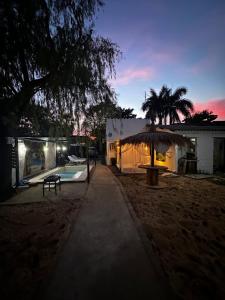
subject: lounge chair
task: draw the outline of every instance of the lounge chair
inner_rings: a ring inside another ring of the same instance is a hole
[[[80,160],[84,161],[88,160],[86,158],[82,158],[75,155],[71,155],[74,159],[80,161]]]
[[[76,163],[74,164],[78,163],[82,163],[86,162],[86,159],[84,158],[78,158],[75,156],[74,158],[74,155],[70,155],[72,156],[68,156],[68,158],[71,164],[72,163]]]

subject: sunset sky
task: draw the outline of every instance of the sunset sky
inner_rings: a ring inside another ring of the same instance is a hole
[[[163,84],[174,89],[180,86],[184,86],[188,88],[187,98],[194,102],[196,110],[208,109],[219,115],[219,119],[225,119],[225,0],[117,0],[105,0],[105,5],[98,15],[96,22],[96,32],[110,39],[118,44],[124,55],[117,65],[117,78],[111,82],[118,96],[118,103],[123,107],[133,107],[140,118],[145,116],[140,108],[145,94],[151,88],[159,90]]]

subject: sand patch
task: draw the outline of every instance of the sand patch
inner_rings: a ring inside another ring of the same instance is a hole
[[[0,206],[0,279],[1,285],[0,298],[5,300],[10,299],[19,299],[23,300],[32,299],[36,291],[49,274],[53,267],[58,253],[64,242],[68,237],[73,223],[81,204],[80,199],[75,199],[71,200],[67,199],[54,202],[45,202],[28,204],[24,205],[4,206]]]
[[[159,180],[169,186],[164,189],[153,190],[144,186],[145,180],[145,175],[131,175],[119,176],[118,178],[121,182],[130,200],[137,215],[140,219],[149,238],[153,242],[155,251],[159,255],[163,268],[168,276],[172,287],[177,295],[186,300],[193,299],[225,299],[225,290],[224,286],[225,270],[225,186],[216,184],[206,179],[202,180],[197,180],[181,176],[173,178],[159,176]]]

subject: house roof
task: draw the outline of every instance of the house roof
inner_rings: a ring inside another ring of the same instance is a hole
[[[165,125],[161,125],[157,127],[169,129],[173,131],[178,131],[176,130],[185,131],[225,131],[225,121],[215,121],[217,122],[213,122],[210,124],[193,125],[185,124],[181,124]]]
[[[83,141],[89,137],[85,136],[80,136],[76,135],[78,136],[59,137],[49,137],[33,136],[29,137],[25,136],[22,136],[18,137],[18,140],[27,140],[41,142],[55,142],[59,143],[66,142],[74,142],[74,143],[79,140],[79,141],[81,140]]]

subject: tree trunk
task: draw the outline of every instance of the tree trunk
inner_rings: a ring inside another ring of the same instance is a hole
[[[170,112],[169,119],[169,123],[171,126],[172,122],[172,116]]]
[[[2,201],[8,198],[12,193],[12,175],[11,154],[12,146],[9,144],[7,144],[7,134],[8,132],[4,125],[0,122],[0,137],[1,135],[0,142],[0,191],[1,198],[0,196],[0,201]]]

